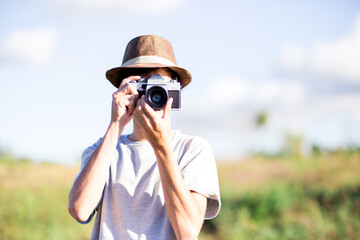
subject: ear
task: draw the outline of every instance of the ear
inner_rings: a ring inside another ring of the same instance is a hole
[[[169,98],[169,99],[164,109],[163,119],[164,118],[169,118],[171,113],[171,109],[173,101],[173,98]]]

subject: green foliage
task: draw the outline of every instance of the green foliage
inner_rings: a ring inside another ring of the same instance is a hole
[[[299,189],[293,188],[292,186],[279,183],[279,186],[273,186],[261,192],[245,194],[245,196],[233,198],[230,196],[223,196],[223,207],[218,217],[211,221],[216,228],[217,239],[316,239],[359,239],[355,237],[360,235],[360,231],[357,226],[360,226],[360,208],[359,204],[360,196],[360,188],[348,190],[342,189],[332,194],[316,193],[308,192],[305,188]]]
[[[91,226],[78,224],[69,214],[67,210],[67,198],[75,172],[72,168],[46,164],[35,164],[28,161],[17,161],[8,156],[5,158],[0,156],[0,239],[18,240],[35,239],[41,240],[50,239],[57,240],[64,239],[89,239],[91,230]]]
[[[270,177],[271,179],[263,178],[257,186],[252,188],[246,188],[246,184],[242,187],[246,190],[234,187],[234,183],[222,177],[225,173],[221,173],[222,169],[220,164],[220,181],[222,181],[222,208],[218,216],[214,219],[206,222],[200,239],[224,239],[231,240],[254,239],[262,240],[301,239],[360,239],[360,177],[358,173],[360,166],[360,155],[343,155],[333,154],[320,156],[300,162],[298,161],[288,162],[288,171],[292,170],[294,174],[290,177]],[[249,163],[236,163],[250,172]],[[264,168],[268,168],[267,173],[271,168],[262,161],[260,165]],[[280,166],[280,162],[272,159],[271,164]],[[226,175],[230,174],[228,169],[237,169],[233,166],[226,168]],[[228,185],[232,186],[233,191],[228,190]],[[259,161],[254,158],[248,161]],[[238,166],[237,170],[241,173]]]
[[[205,221],[199,240],[213,240],[217,239],[234,240],[252,239],[259,240],[280,240],[315,239],[319,240],[352,239],[360,239],[360,177],[358,173],[360,168],[360,153],[358,147],[351,150],[339,150],[325,153],[320,151],[307,158],[302,157],[302,162],[293,156],[277,158],[273,157],[253,158],[246,161],[230,163],[218,162],[219,177],[221,188],[222,208],[218,216],[214,220]],[[79,169],[49,164],[35,164],[26,159],[21,161],[12,157],[8,154],[1,154],[0,159],[0,215],[0,239],[20,240],[27,239],[89,239],[91,232],[92,224],[86,225],[79,224],[67,213],[67,198],[74,177]]]
[[[268,114],[264,111],[259,112],[256,116],[255,121],[257,127],[261,127],[267,124],[268,120]]]

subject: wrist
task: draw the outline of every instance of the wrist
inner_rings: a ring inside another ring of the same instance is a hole
[[[155,144],[151,144],[154,150],[155,155],[159,158],[167,158],[167,156],[171,155],[172,152],[171,141],[160,141]]]

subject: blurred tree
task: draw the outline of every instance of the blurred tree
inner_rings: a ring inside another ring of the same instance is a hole
[[[312,155],[320,155],[322,152],[321,148],[319,146],[315,144],[313,144],[312,147]]]
[[[268,113],[267,115],[266,111],[261,111],[256,115],[255,122],[257,127],[261,127],[267,124],[268,118]]]

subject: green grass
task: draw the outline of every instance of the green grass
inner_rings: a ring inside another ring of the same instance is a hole
[[[18,240],[35,239],[52,239],[57,240],[64,239],[89,239],[92,225],[82,225],[75,222],[68,213],[67,208],[67,199],[68,193],[72,184],[72,180],[76,173],[75,169],[66,167],[46,164],[32,164],[28,162],[18,162],[0,161],[0,239]]]
[[[360,239],[360,159],[359,154],[331,154],[305,159],[290,160],[282,159],[252,159],[242,162],[219,164],[219,173],[221,185],[222,201],[222,210],[216,219],[206,222],[202,232],[201,239],[227,239],[231,240],[254,239],[285,239],[327,239]]]
[[[319,154],[315,156],[306,158],[266,157],[254,157],[245,161],[219,162],[218,167],[222,201],[222,208],[219,215],[215,219],[205,222],[199,240],[209,240],[220,239],[231,240],[254,239],[258,240],[305,239],[329,240],[336,239],[360,239],[360,153],[355,151],[350,154],[344,153]],[[73,179],[77,172],[78,168],[47,164],[35,164],[26,159],[16,160],[3,155],[0,160],[0,239],[20,240],[27,239],[90,239],[92,224],[84,225],[79,224],[67,213],[67,198]]]

